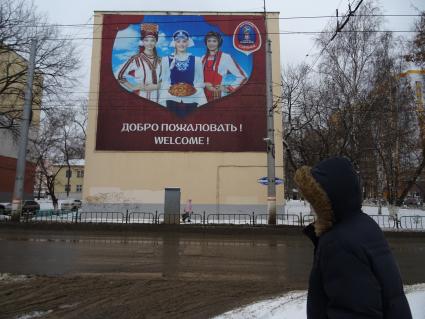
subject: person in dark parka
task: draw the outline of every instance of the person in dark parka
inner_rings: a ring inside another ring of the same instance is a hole
[[[295,181],[303,195],[310,203],[315,212],[317,218],[315,222],[304,229],[305,234],[314,242],[314,261],[310,276],[307,303],[307,319],[360,319],[364,318],[377,319],[408,319],[413,318],[403,289],[403,285],[398,267],[382,231],[372,218],[361,211],[362,199],[359,178],[349,160],[345,158],[336,157],[322,161],[314,167],[303,166],[295,172]]]

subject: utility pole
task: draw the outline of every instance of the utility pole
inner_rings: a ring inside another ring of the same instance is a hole
[[[267,192],[267,202],[268,224],[272,225],[276,225],[276,195],[275,172],[275,154],[274,131],[274,117],[272,75],[272,58],[271,41],[269,37],[268,31],[266,5],[265,0],[264,1],[264,16],[266,40],[266,99],[267,121],[267,136],[265,139],[267,146],[267,175],[268,179]]]
[[[24,190],[25,170],[27,150],[28,140],[28,135],[31,117],[32,107],[32,99],[33,81],[35,65],[35,61],[37,40],[33,39],[31,42],[31,46],[30,55],[28,63],[28,68],[27,81],[25,91],[25,99],[22,118],[21,122],[18,155],[16,169],[16,174],[13,197],[12,204],[12,221],[19,221],[21,213]]]

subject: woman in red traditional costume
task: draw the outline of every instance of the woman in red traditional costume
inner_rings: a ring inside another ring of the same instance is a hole
[[[140,50],[138,54],[131,57],[122,67],[118,74],[118,79],[121,85],[130,91],[137,94],[142,97],[159,103],[159,91],[161,84],[161,58],[157,55],[156,46],[158,39],[158,25],[154,24],[141,24],[141,41],[139,42]]]
[[[204,41],[207,48],[206,54],[202,57],[202,61],[204,73],[205,92],[208,102],[221,97],[225,94],[232,93],[248,79],[244,71],[230,55],[220,50],[223,41],[221,36],[218,32],[210,31],[205,36]],[[229,85],[223,85],[223,78],[229,73],[235,77],[235,80]]]

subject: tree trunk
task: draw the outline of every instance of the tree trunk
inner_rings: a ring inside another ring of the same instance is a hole
[[[397,200],[396,204],[397,206],[401,206],[403,203],[405,197],[411,188],[416,182],[418,178],[421,174],[425,165],[425,157],[423,157],[423,158],[420,165],[419,166],[416,170],[414,175],[412,179],[408,182],[406,186],[403,190],[401,194]]]

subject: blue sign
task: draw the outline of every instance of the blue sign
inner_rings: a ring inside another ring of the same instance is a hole
[[[263,185],[268,185],[269,181],[268,177],[262,177],[257,180],[258,182],[259,183]],[[276,185],[280,185],[283,184],[283,179],[277,178],[275,178],[275,183]]]

